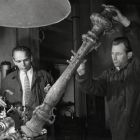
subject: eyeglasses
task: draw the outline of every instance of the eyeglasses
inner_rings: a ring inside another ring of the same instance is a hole
[[[16,63],[26,62],[32,60],[29,58],[29,57],[22,60],[15,60],[15,58],[13,58]]]

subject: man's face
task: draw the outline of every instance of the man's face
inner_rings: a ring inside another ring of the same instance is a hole
[[[15,51],[13,55],[13,61],[15,65],[20,69],[18,70],[28,71],[31,67],[32,58],[28,57],[26,54],[26,52],[22,51]]]
[[[128,55],[126,51],[125,45],[122,43],[121,43],[117,45],[113,45],[112,48],[112,60],[115,67],[120,69],[121,68],[125,66],[127,64],[128,60]]]

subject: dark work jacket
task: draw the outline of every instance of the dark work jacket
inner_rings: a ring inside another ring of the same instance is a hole
[[[138,28],[134,27],[129,29],[127,29],[126,34],[130,40],[134,55],[134,58],[131,59],[126,66],[119,71],[115,69],[115,67],[112,68],[103,72],[103,74],[99,77],[95,79],[90,80],[89,76],[87,75],[81,76],[77,76],[77,80],[79,84],[79,87],[83,89],[86,93],[88,93],[100,96],[105,96],[106,98],[107,104],[109,108],[110,122],[110,126],[112,134],[112,139],[115,140],[140,140],[140,45],[139,41],[140,41],[140,37],[138,32]],[[139,37],[139,40],[138,39],[137,37]]]

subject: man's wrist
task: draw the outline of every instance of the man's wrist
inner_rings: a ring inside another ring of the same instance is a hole
[[[79,76],[81,76],[85,75],[85,71],[80,70],[82,71],[77,72]]]

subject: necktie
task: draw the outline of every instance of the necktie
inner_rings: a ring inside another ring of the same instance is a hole
[[[23,100],[23,106],[28,106],[30,99],[31,91],[29,79],[27,73],[28,72],[25,72],[24,79],[24,87]]]

